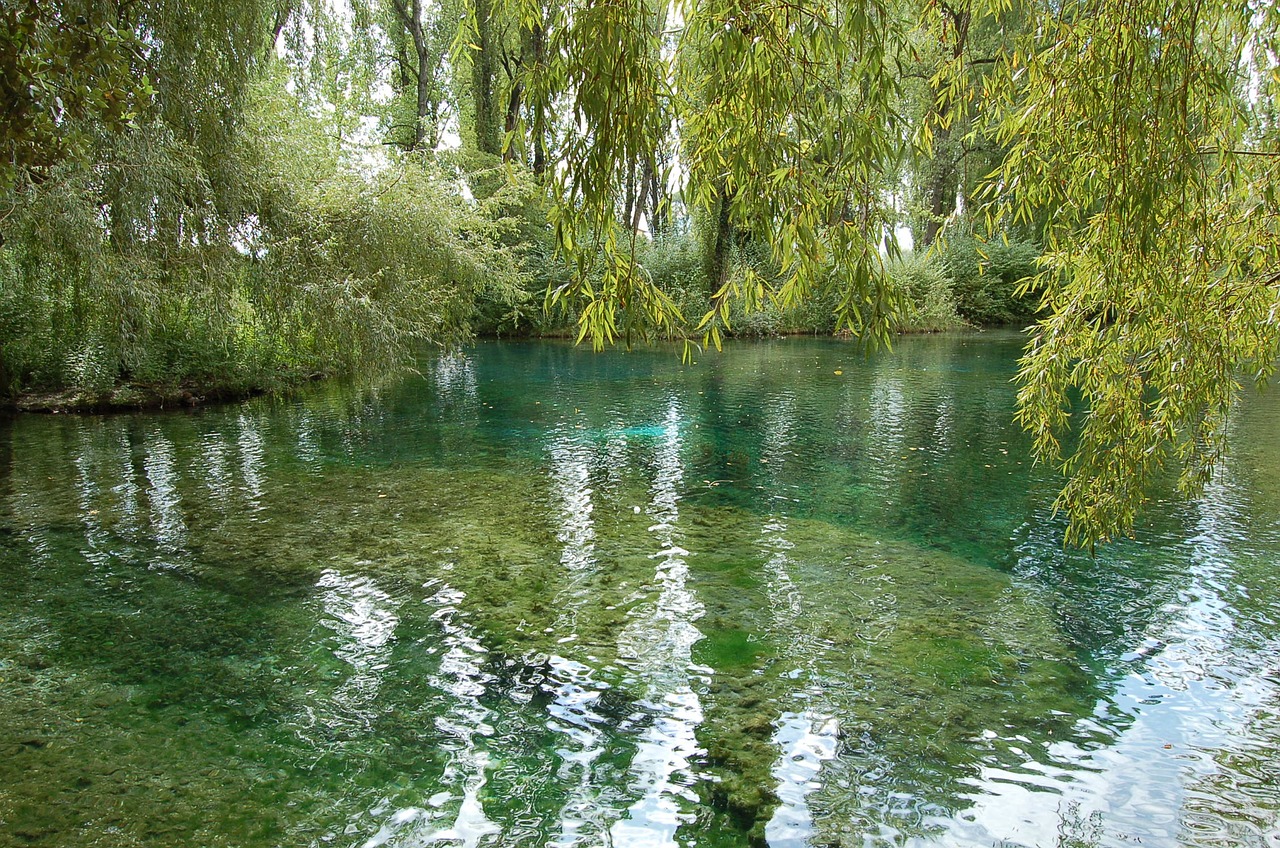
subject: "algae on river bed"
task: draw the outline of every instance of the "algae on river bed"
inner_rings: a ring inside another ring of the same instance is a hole
[[[56,830],[58,844],[93,844],[104,793],[111,798],[110,828],[166,820],[168,830],[136,836],[231,844],[335,828],[333,799],[308,802],[320,766],[361,783],[370,770],[396,781],[398,764],[411,779],[392,804],[422,805],[421,785],[441,778],[441,738],[420,680],[443,674],[429,657],[450,639],[439,610],[465,617],[483,661],[472,674],[497,692],[476,692],[490,725],[506,719],[513,733],[546,733],[536,715],[521,717],[520,694],[551,699],[560,681],[532,685],[500,676],[553,676],[556,665],[591,668],[591,717],[604,736],[647,709],[661,722],[661,705],[644,707],[647,680],[632,670],[649,662],[701,699],[703,716],[684,777],[707,802],[703,817],[725,810],[736,828],[761,834],[776,805],[777,736],[785,713],[834,724],[844,764],[836,764],[871,824],[885,799],[857,791],[866,772],[889,768],[877,786],[946,808],[974,755],[973,741],[992,726],[1040,735],[1082,704],[1068,650],[1044,625],[1047,616],[997,572],[899,542],[882,542],[814,520],[791,522],[785,564],[759,552],[760,516],[734,509],[688,510],[679,543],[688,553],[687,595],[697,607],[685,622],[663,619],[663,579],[655,574],[649,515],[628,508],[594,510],[599,545],[588,576],[563,567],[554,524],[528,502],[528,480],[488,473],[478,498],[475,480],[429,469],[401,468],[393,480],[317,479],[302,516],[295,501],[216,519],[190,511],[189,524],[209,523],[209,536],[191,533],[167,570],[126,562],[84,560],[75,571],[38,556],[81,541],[70,514],[25,546],[32,566],[7,565],[4,656],[18,658],[8,675],[6,716],[42,745],[21,748],[5,781],[6,821],[18,821],[16,834],[42,834],[58,820],[46,813],[48,787],[19,776],[54,772],[72,782],[57,804],[69,822]],[[293,533],[240,548],[241,520],[294,527]],[[332,594],[330,618],[351,618],[348,645],[323,630],[325,594]],[[674,623],[696,626],[688,657],[662,639]],[[113,493],[77,506],[107,516],[121,507]],[[627,785],[627,743],[617,739],[619,762],[604,771]],[[658,636],[635,647],[618,636],[637,624]],[[378,644],[379,608],[384,626],[394,617],[396,635]],[[353,514],[360,520],[347,534],[323,534]],[[570,758],[550,753],[542,769],[563,769]],[[289,815],[290,801],[317,816],[315,823]],[[457,600],[430,606],[446,582]],[[528,765],[536,763],[524,737],[515,746]],[[553,797],[567,788],[548,784],[534,791]],[[238,814],[208,817],[212,802]],[[641,499],[644,493],[621,490],[620,504]],[[604,774],[582,777],[598,793]],[[264,803],[271,816],[244,814]],[[615,715],[598,703],[607,690]],[[416,750],[413,728],[430,750]],[[339,797],[355,787],[329,787]]]
[[[312,396],[181,415],[24,419],[4,425],[0,494],[0,718],[0,845],[596,845],[842,845],[980,842],[995,833],[969,821],[986,796],[1012,784],[1054,781],[1043,797],[1058,818],[1047,834],[1094,828],[1090,809],[1065,801],[1077,753],[1104,746],[1141,718],[1114,705],[1123,641],[1173,618],[1180,588],[1199,566],[1175,545],[1125,548],[1114,594],[1084,564],[1024,528],[1031,477],[1010,451],[1019,436],[992,424],[993,397],[1008,398],[1007,360],[986,361],[945,346],[848,371],[847,379],[798,393],[795,375],[840,348],[802,345],[773,359],[752,348],[731,381],[723,365],[686,371],[660,359],[592,358],[556,348],[496,349],[434,364],[422,381],[367,394],[320,386]],[[1232,607],[1255,648],[1274,638],[1266,623],[1277,602],[1255,594]],[[1271,802],[1265,792],[1242,807],[1228,785],[1235,819],[1261,829]],[[1217,784],[1247,757],[1227,740],[1216,747]],[[925,369],[915,392],[900,370]],[[1076,579],[1096,594],[1070,595]]]

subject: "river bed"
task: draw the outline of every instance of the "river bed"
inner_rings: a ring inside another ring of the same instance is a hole
[[[686,366],[672,349],[591,352],[559,343],[479,343],[459,353],[424,357],[419,372],[373,387],[316,385],[294,396],[172,413],[26,416],[0,422],[0,846],[601,846],[1249,846],[1280,847],[1280,411],[1276,393],[1242,399],[1232,419],[1231,454],[1203,496],[1189,503],[1157,490],[1134,539],[1087,553],[1063,549],[1053,470],[1034,466],[1012,418],[1018,336],[977,334],[903,339],[868,358],[834,339],[738,344]]]

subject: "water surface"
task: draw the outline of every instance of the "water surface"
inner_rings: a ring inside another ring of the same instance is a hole
[[[668,349],[594,354],[559,344],[482,343],[375,389],[324,385],[295,397],[165,414],[26,417],[0,423],[0,846],[754,846],[1280,846],[1280,794],[1274,757],[1280,739],[1280,405],[1274,395],[1243,400],[1233,417],[1232,454],[1204,497],[1188,504],[1156,492],[1136,539],[1089,556],[1062,550],[1052,472],[1029,464],[1026,441],[1011,423],[1016,336],[909,338],[867,360],[835,340],[741,344],[687,367]]]

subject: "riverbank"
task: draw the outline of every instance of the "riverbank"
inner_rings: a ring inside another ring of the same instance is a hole
[[[0,399],[0,413],[64,414],[92,414],[163,410],[192,409],[207,405],[229,403],[267,394],[285,394],[309,383],[332,378],[335,374],[317,371],[305,374],[283,374],[270,384],[238,385],[202,385],[191,381],[175,384],[127,382],[105,390],[94,391],[76,388],[46,389],[21,393],[12,398]],[[742,333],[733,337],[734,343],[747,344],[774,340],[831,338],[857,345],[858,339],[846,333],[833,335],[818,333],[804,328],[779,329],[771,334]],[[958,336],[1016,333],[1019,328],[1011,325],[983,326],[965,326],[940,330],[918,327],[903,328],[896,333],[898,337],[929,335]],[[484,334],[476,337],[475,341],[573,341],[573,332],[552,332],[533,334]]]
[[[126,384],[105,392],[85,392],[73,389],[22,394],[7,405],[9,411],[47,414],[70,413],[93,413],[138,410],[155,410],[197,406],[209,402],[231,401],[265,393],[265,388],[237,391],[195,391],[191,388],[154,387]]]
[[[328,374],[317,372],[269,385],[231,386],[185,384],[171,385],[128,382],[104,391],[89,391],[72,388],[27,392],[0,403],[0,411],[15,413],[54,414],[75,413],[102,413],[196,408],[204,405],[227,403],[267,394],[286,392],[305,384],[328,378]]]

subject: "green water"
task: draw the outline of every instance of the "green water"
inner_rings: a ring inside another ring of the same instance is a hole
[[[1061,550],[1061,522],[1049,514],[1055,479],[1027,461],[1026,441],[1011,424],[1016,336],[910,338],[867,360],[834,340],[741,344],[688,368],[670,350],[594,354],[559,344],[480,344],[458,356],[424,359],[419,373],[372,389],[326,385],[295,398],[168,414],[26,417],[0,423],[0,846],[715,846],[1280,846],[1280,399],[1247,398],[1233,416],[1233,452],[1203,498],[1190,504],[1156,494],[1137,539],[1089,556]]]

